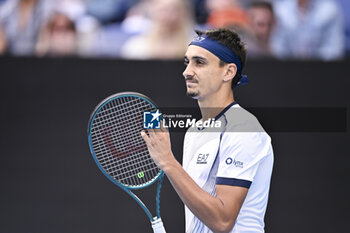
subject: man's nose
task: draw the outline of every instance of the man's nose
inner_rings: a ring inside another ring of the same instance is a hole
[[[183,76],[186,78],[193,77],[194,75],[193,69],[192,71],[190,64],[189,66],[188,64],[185,70],[184,69]]]

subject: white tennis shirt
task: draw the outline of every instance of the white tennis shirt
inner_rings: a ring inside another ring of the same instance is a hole
[[[256,118],[250,113],[242,108],[237,103],[232,103],[217,116],[216,120],[221,121],[221,126],[219,129],[190,127],[186,133],[184,141],[184,145],[183,166],[186,171],[200,187],[213,196],[216,196],[216,184],[239,186],[249,188],[248,192],[231,233],[260,233],[264,232],[264,217],[268,200],[270,182],[273,165],[273,154],[270,137],[264,130]],[[212,231],[207,227],[185,206],[186,228],[186,233],[208,233]]]

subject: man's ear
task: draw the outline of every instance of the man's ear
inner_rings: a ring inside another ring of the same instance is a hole
[[[237,67],[234,63],[230,63],[226,65],[226,72],[225,72],[223,81],[226,82],[227,82],[233,79],[235,76],[237,72]]]

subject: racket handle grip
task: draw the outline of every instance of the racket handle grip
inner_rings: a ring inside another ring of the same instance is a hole
[[[165,229],[163,225],[163,223],[161,219],[162,218],[156,218],[152,223],[153,232],[156,233],[166,233]]]

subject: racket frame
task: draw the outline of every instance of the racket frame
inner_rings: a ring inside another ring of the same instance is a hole
[[[121,183],[117,181],[107,173],[98,160],[93,148],[92,144],[91,133],[91,127],[94,121],[96,115],[100,110],[102,108],[107,104],[112,101],[118,98],[125,97],[137,97],[142,99],[146,101],[152,105],[156,109],[158,109],[156,105],[146,96],[142,94],[135,92],[122,92],[110,96],[101,101],[95,108],[93,112],[90,117],[88,125],[88,139],[90,151],[92,155],[94,160],[98,167],[107,178],[126,192],[139,204],[146,214],[152,223],[160,219],[160,207],[159,209],[160,201],[160,192],[164,173],[161,169],[156,176],[145,184],[132,186]],[[144,203],[143,203],[141,199],[136,196],[131,190],[136,190],[148,187],[157,181],[158,180],[157,190],[156,197],[156,217],[153,217],[151,213]]]

